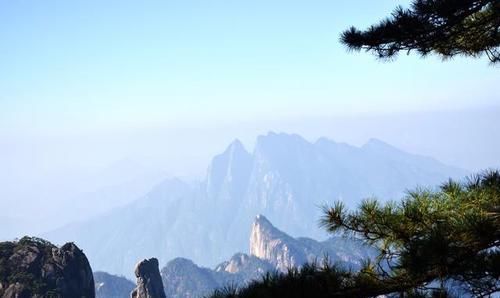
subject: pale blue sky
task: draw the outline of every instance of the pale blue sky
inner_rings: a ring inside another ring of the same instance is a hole
[[[382,0],[291,0],[205,1],[19,0],[0,0],[0,209],[9,211],[9,216],[16,218],[46,217],[36,222],[47,224],[39,229],[61,224],[55,208],[82,196],[80,192],[92,192],[112,181],[102,178],[114,164],[139,163],[170,174],[202,177],[212,157],[221,152],[235,138],[241,139],[250,151],[256,137],[271,130],[298,133],[311,141],[322,136],[360,146],[370,138],[379,138],[406,151],[431,156],[449,164],[473,170],[500,166],[498,155],[500,151],[500,69],[490,66],[487,60],[459,58],[442,63],[437,57],[422,58],[403,55],[395,62],[380,62],[367,53],[348,53],[338,41],[341,32],[353,24],[363,28],[387,16],[397,4],[407,5],[408,1]],[[118,179],[129,173],[115,171]]]
[[[363,27],[376,22],[386,15],[398,4],[406,5],[408,1],[331,0],[285,1],[254,0],[243,1],[0,1],[0,136],[21,135],[40,136],[123,130],[141,127],[201,126],[221,122],[274,120],[302,116],[313,117],[317,116],[373,114],[497,105],[500,76],[499,68],[489,66],[486,60],[457,59],[441,64],[437,58],[400,57],[396,62],[382,63],[369,54],[348,53],[338,41],[340,32],[351,25]]]

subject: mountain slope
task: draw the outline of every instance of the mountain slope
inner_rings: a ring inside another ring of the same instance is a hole
[[[242,253],[235,254],[227,261],[221,263],[212,269],[200,267],[191,261],[183,258],[177,258],[171,261],[161,270],[162,278],[167,297],[180,298],[202,297],[209,294],[218,288],[229,286],[242,286],[251,281],[261,279],[265,273],[277,271],[286,272],[289,267],[299,267],[307,263],[317,262],[321,264],[326,254],[329,258],[329,262],[340,264],[349,268],[355,269],[359,268],[361,261],[375,256],[375,251],[359,241],[334,237],[326,241],[321,242],[308,238],[294,238],[274,227],[264,216],[260,215],[255,218],[250,235],[250,255]]]
[[[337,237],[332,237],[325,241],[318,241],[304,237],[294,238],[277,229],[263,215],[259,215],[255,218],[250,236],[250,255],[269,262],[277,271],[286,272],[288,268],[299,267],[304,264],[316,262],[321,263],[327,258],[329,262],[338,263],[342,263],[352,269],[360,268],[362,260],[374,257],[375,252],[364,245],[360,240]]]
[[[105,272],[94,272],[93,275],[94,277],[96,298],[129,298],[132,291],[135,287],[135,284],[131,281],[123,277],[119,276],[112,275]]]
[[[305,235],[323,240],[327,236],[317,225],[321,212],[319,205],[341,198],[349,207],[369,196],[377,196],[384,199],[395,199],[403,195],[405,189],[417,186],[434,186],[452,177],[457,178],[466,175],[465,171],[444,165],[433,159],[406,153],[377,140],[372,140],[362,147],[356,147],[331,141],[323,138],[313,144],[296,135],[270,133],[258,138],[253,153],[248,153],[239,141],[233,142],[224,152],[213,159],[204,181],[188,184],[177,179],[167,180],[151,190],[147,195],[128,205],[91,220],[74,224],[44,235],[55,242],[74,241],[86,251],[94,269],[131,276],[131,269],[138,260],[151,256],[157,256],[161,264],[175,257],[185,257],[207,266],[213,266],[222,260],[229,258],[234,251],[244,251],[248,245],[248,232],[255,214],[266,214],[271,221],[295,237]]]

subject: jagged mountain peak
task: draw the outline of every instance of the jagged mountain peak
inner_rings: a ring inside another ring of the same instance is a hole
[[[278,231],[264,215],[260,214],[259,214],[255,217],[254,222],[252,228],[253,229],[259,229],[269,231]]]
[[[260,235],[265,236],[269,238],[281,237],[286,234],[274,226],[264,215],[260,214],[256,216],[252,225],[250,246],[251,244],[252,246],[252,237],[255,235]]]
[[[226,149],[224,152],[214,157],[209,167],[206,180],[207,186],[207,193],[213,195],[220,195],[220,192],[224,189],[224,185],[230,186],[226,188],[227,192],[222,196],[231,197],[240,195],[246,190],[246,186],[248,182],[248,178],[250,174],[252,161],[252,155],[246,150],[241,142],[236,138]]]
[[[250,155],[250,154],[246,149],[242,142],[237,138],[231,142],[221,154],[215,156],[212,160],[216,159],[218,156],[219,158],[224,157],[230,159],[234,156],[245,155]]]
[[[278,269],[284,271],[288,267],[301,262],[304,260],[304,256],[295,248],[296,244],[296,240],[273,226],[269,220],[262,215],[258,215],[255,219],[252,228],[250,236],[250,255],[269,261]],[[293,255],[293,260],[288,258],[288,254]],[[295,260],[297,255],[299,260]],[[287,255],[282,255],[283,253]]]
[[[247,152],[242,142],[237,138],[235,138],[230,144],[228,147],[231,151],[239,150]]]
[[[374,139],[361,148],[328,140],[324,138],[312,143],[297,135],[271,132],[258,138],[253,154],[248,153],[239,140],[233,141],[224,152],[214,157],[208,171],[206,179],[198,183],[184,184],[176,180],[167,181],[137,201],[92,220],[63,228],[47,234],[52,240],[60,243],[72,238],[80,243],[94,260],[96,269],[126,274],[147,247],[151,255],[156,255],[163,261],[181,255],[210,266],[216,265],[236,251],[249,250],[248,234],[244,232],[251,226],[256,214],[264,214],[278,227],[289,232],[294,237],[305,235],[323,239],[325,232],[316,225],[321,212],[317,206],[340,199],[349,206],[355,206],[361,199],[374,196],[384,199],[396,199],[415,186],[431,187],[449,178],[463,177],[466,173],[433,160],[401,151],[395,154],[386,150],[374,150],[378,147],[392,148],[386,144]],[[258,217],[254,224],[254,235],[256,251],[260,249],[258,243],[271,243],[266,239],[275,239],[280,232],[263,217]],[[119,250],[125,245],[130,248],[126,253]],[[140,240],[130,244],[130,236]],[[215,212],[225,216],[213,216]],[[221,249],[220,243],[226,244]]]

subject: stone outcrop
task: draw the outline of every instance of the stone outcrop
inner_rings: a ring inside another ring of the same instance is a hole
[[[47,241],[37,238],[24,237],[18,241],[0,243],[0,297],[6,298],[41,297],[80,297],[91,298],[95,297],[93,276],[91,268],[85,254],[73,243],[67,243],[59,248]]]
[[[308,261],[307,255],[300,245],[299,241],[291,237],[277,229],[262,215],[258,215],[253,223],[250,238],[250,254],[261,259],[267,260],[279,270],[285,272],[288,268],[300,266]]]
[[[273,265],[276,270],[283,272],[292,267],[299,267],[306,263],[310,263],[315,262],[322,263],[325,258],[328,258],[328,262],[333,263],[339,262],[352,269],[359,269],[361,265],[362,260],[375,257],[376,251],[372,248],[365,246],[362,241],[358,240],[339,237],[332,237],[325,241],[317,241],[313,239],[304,237],[294,238],[274,227],[268,219],[259,214],[255,219],[252,228],[250,238],[250,255],[265,260]]]
[[[166,298],[162,281],[159,270],[159,264],[157,258],[152,258],[150,259],[146,259],[140,262],[136,266],[135,271],[135,275],[137,279],[137,283],[136,288],[132,291],[131,296],[133,298]]]

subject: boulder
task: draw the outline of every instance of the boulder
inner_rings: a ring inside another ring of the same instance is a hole
[[[159,264],[157,258],[152,258],[150,259],[145,259],[137,264],[135,270],[135,275],[137,279],[137,283],[136,288],[132,291],[131,296],[133,298],[166,298],[166,297],[161,277],[159,269]]]
[[[93,274],[85,254],[73,243],[67,243],[59,248],[49,242],[39,238],[31,237],[24,237],[18,241],[0,243],[0,297],[6,298],[41,297],[76,297],[95,298]]]

